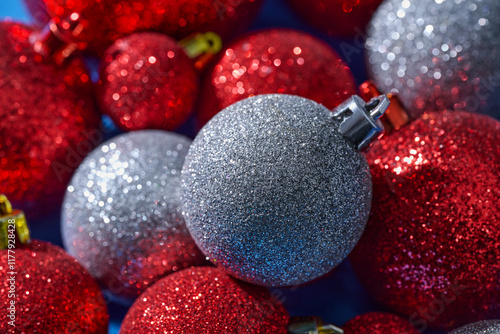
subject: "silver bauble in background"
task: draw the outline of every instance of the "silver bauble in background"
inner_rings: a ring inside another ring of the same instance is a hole
[[[189,266],[203,263],[203,258],[186,229],[181,210],[180,176],[185,156],[190,145],[190,140],[177,134],[154,130],[146,130],[123,134],[109,140],[89,154],[78,168],[67,190],[63,204],[62,221],[62,231],[64,244],[69,253],[75,257],[115,296],[126,298],[134,298],[147,287],[166,274]]]
[[[375,121],[388,105],[385,99],[372,101],[366,107],[360,98],[353,97],[338,108],[335,114],[323,106],[305,98],[288,95],[260,95],[237,102],[220,112],[201,130],[189,150],[182,173],[183,211],[189,231],[200,248],[211,261],[235,277],[254,284],[269,286],[291,286],[312,280],[328,272],[346,258],[362,234],[370,211],[372,189],[370,172],[364,157],[357,150],[376,137],[381,129]]]
[[[488,320],[486,321],[482,321],[467,325],[453,331],[449,334],[500,334],[500,320]]]
[[[366,44],[369,71],[377,86],[384,93],[396,92],[412,117],[416,118],[425,110],[440,111],[446,109],[482,112],[500,120],[500,1],[496,0],[386,0],[375,13],[369,26]]]

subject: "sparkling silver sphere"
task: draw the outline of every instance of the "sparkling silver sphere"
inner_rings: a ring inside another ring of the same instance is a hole
[[[190,145],[190,140],[177,134],[154,130],[145,130],[122,134],[106,142],[89,154],[78,168],[67,190],[63,204],[62,219],[62,231],[64,244],[69,253],[78,259],[113,295],[126,299],[134,298],[147,287],[166,274],[189,266],[203,263],[204,258],[189,235],[182,216],[180,181],[182,166]]]
[[[500,334],[500,320],[490,320],[488,321],[482,321],[467,325],[453,331],[449,334]]]
[[[365,125],[366,134],[372,139],[380,130],[363,108],[359,98],[347,101],[335,114],[323,106],[305,98],[288,95],[259,95],[236,103],[220,112],[201,130],[189,150],[182,173],[183,211],[189,231],[200,248],[211,261],[235,277],[254,284],[269,286],[291,286],[312,280],[328,272],[346,258],[362,234],[370,211],[372,189],[370,172],[364,157],[357,150],[365,141],[364,135],[359,135],[360,124]],[[378,110],[386,108],[385,101],[376,101]]]
[[[500,1],[496,0],[386,0],[375,13],[369,26],[366,44],[369,70],[378,88],[385,93],[396,92],[412,117],[416,118],[425,110],[441,111],[445,109],[481,112],[500,119],[500,9]]]

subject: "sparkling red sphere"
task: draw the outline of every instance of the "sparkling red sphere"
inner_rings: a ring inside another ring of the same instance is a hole
[[[59,67],[35,53],[29,41],[32,30],[23,24],[3,22],[0,26],[0,83],[2,90],[0,97],[0,172],[0,192],[7,195],[15,207],[25,210],[28,215],[40,214],[60,204],[67,184],[73,171],[84,157],[100,140],[98,128],[100,120],[94,105],[90,78],[81,60],[75,59],[65,66]]]
[[[37,22],[44,25],[50,18],[63,19],[74,12],[78,12],[86,22],[86,27],[81,33],[79,38],[81,42],[87,43],[90,51],[101,53],[117,39],[135,32],[150,30],[158,31],[178,39],[186,37],[194,33],[210,31],[216,32],[224,38],[234,36],[245,29],[256,15],[262,0],[191,0],[187,1],[171,0],[31,0],[25,0],[28,7]]]
[[[391,313],[377,312],[373,312],[361,315],[360,315],[347,322],[342,328],[345,334],[417,334],[421,333],[416,328],[409,323],[409,321]]]
[[[263,287],[253,286],[230,277],[221,270],[213,267],[198,267],[174,273],[160,280],[142,294],[131,307],[124,320],[120,332],[122,334],[151,333],[155,332],[170,333],[223,333],[286,334],[289,317],[283,305],[278,301],[273,299],[269,291]]]
[[[329,34],[344,37],[365,37],[364,31],[373,14],[383,0],[289,0],[291,5],[301,17],[305,19],[308,23]]]
[[[268,29],[251,34],[237,40],[224,50],[215,65],[209,71],[202,88],[202,94],[197,121],[200,127],[210,120],[213,116],[226,107],[247,97],[261,94],[278,93],[297,95],[311,99],[332,109],[352,95],[356,93],[356,84],[349,68],[334,50],[322,41],[306,33],[287,29]]]
[[[384,137],[373,145],[367,155],[372,172],[374,188],[372,214],[364,234],[351,256],[351,262],[361,280],[375,298],[385,306],[410,318],[420,331],[428,327],[438,327],[448,330],[469,323],[498,316],[500,309],[500,147],[500,122],[486,116],[461,112],[427,113],[409,125]]]
[[[118,40],[105,52],[101,68],[101,77],[97,90],[97,97],[103,112],[109,115],[122,130],[157,129],[173,130],[183,123],[190,115],[198,95],[198,76],[195,70],[194,65],[176,41],[169,37],[158,33],[144,32],[131,35]]]
[[[69,333],[94,334],[106,334],[108,329],[108,317],[107,306],[96,282],[78,262],[58,247],[42,241],[33,241],[27,245],[16,244],[15,253],[10,253],[6,250],[0,250],[0,300],[4,313],[0,321],[0,333]],[[12,320],[6,315],[13,300],[15,304],[15,328],[7,323]],[[15,298],[11,298],[11,294],[15,294]]]

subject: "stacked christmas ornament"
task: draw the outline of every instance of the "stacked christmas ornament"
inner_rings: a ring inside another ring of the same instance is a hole
[[[0,8],[0,87],[0,275],[1,333],[122,333],[392,334],[500,334],[500,41],[499,1],[493,0],[24,0]],[[24,16],[15,12],[25,6]]]

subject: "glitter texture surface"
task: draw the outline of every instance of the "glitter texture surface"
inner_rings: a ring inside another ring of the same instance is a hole
[[[0,320],[0,333],[41,333],[107,334],[108,324],[108,315],[105,301],[96,282],[79,263],[60,248],[45,242],[33,240],[29,245],[16,244],[15,254],[10,253],[6,250],[0,250],[0,281],[0,298],[1,306],[5,313]],[[15,322],[16,328],[8,324],[7,309],[10,305],[11,300],[15,300],[16,316]],[[11,276],[15,276],[16,298],[12,299],[8,296],[11,292],[10,280]],[[12,255],[15,255],[15,268],[16,274],[11,275],[12,268],[8,267],[8,263],[12,260]]]
[[[137,33],[116,41],[105,53],[101,67],[101,74],[97,94],[100,105],[103,111],[110,116],[122,130],[135,130],[149,128],[172,130],[176,128],[186,120],[191,112],[198,94],[198,78],[193,64],[176,41],[167,36],[156,33]]]
[[[374,191],[371,217],[363,237],[351,255],[351,262],[360,279],[378,301],[397,312],[412,317],[415,324],[452,329],[461,325],[498,316],[500,309],[500,178],[500,123],[487,116],[462,112],[444,112],[425,115],[400,130],[384,137],[373,145],[367,156],[372,171]]]
[[[310,24],[320,29],[329,34],[347,37],[356,36],[363,32],[373,13],[383,0],[289,0],[290,4],[296,11],[300,15]]]
[[[373,312],[365,314],[356,317],[347,322],[342,328],[344,330],[344,334],[416,334],[420,333],[408,321],[396,315],[388,313],[378,312]]]
[[[200,127],[207,123],[216,113],[236,102],[253,95],[276,93],[297,95],[311,99],[332,109],[352,95],[356,93],[356,84],[350,70],[333,49],[322,41],[306,33],[287,29],[272,29],[258,32],[245,36],[232,44],[224,51],[207,76],[204,82],[202,92],[202,98],[197,116],[197,122]]]
[[[87,26],[80,36],[82,41],[87,43],[90,50],[101,53],[117,39],[135,32],[150,30],[155,30],[180,40],[194,33],[212,31],[226,38],[237,35],[249,25],[260,7],[262,0],[191,0],[187,1],[171,0],[24,0],[35,19],[40,24],[45,24],[51,17],[64,18],[74,12],[79,12],[87,22]]]
[[[232,278],[219,269],[211,267],[202,267],[191,269],[186,269],[162,279],[146,291],[138,298],[125,317],[120,332],[121,334],[152,333],[182,333],[189,334],[210,333],[287,334],[286,328],[289,318],[288,313],[280,302],[272,298],[271,294],[264,288],[247,284]]]
[[[90,78],[81,61],[76,59],[63,68],[57,68],[54,64],[44,61],[35,53],[30,44],[29,37],[32,32],[30,28],[21,24],[2,22],[0,26],[0,119],[0,192],[8,196],[14,207],[25,210],[28,216],[39,215],[60,204],[64,191],[73,171],[84,157],[98,142],[88,139],[99,125],[99,118],[92,100]]]
[[[365,160],[339,132],[339,122],[328,109],[310,100],[296,96],[275,94],[252,97],[236,103],[216,115],[199,133],[189,151],[182,173],[183,209],[188,229],[200,248],[211,261],[236,277],[251,283],[269,286],[289,286],[306,282],[327,273],[345,258],[361,236],[367,220],[371,201],[371,186],[369,169]]]
[[[397,92],[412,117],[416,118],[425,110],[441,111],[447,109],[453,110],[480,111],[500,119],[500,40],[497,36],[500,32],[500,1],[493,0],[388,0],[381,5],[375,14],[368,30],[369,37],[366,42],[368,57],[369,69],[380,90],[386,93]]]
[[[62,224],[63,240],[67,250],[85,266],[93,276],[99,279],[109,291],[118,296],[133,298],[162,276],[189,266],[203,263],[204,259],[189,235],[184,223],[181,212],[180,173],[190,143],[188,139],[176,134],[155,130],[144,130],[124,134],[107,141],[91,153],[77,170],[68,188],[63,205]]]
[[[483,321],[468,325],[460,328],[450,333],[451,334],[500,334],[500,320],[492,320],[488,321]]]

